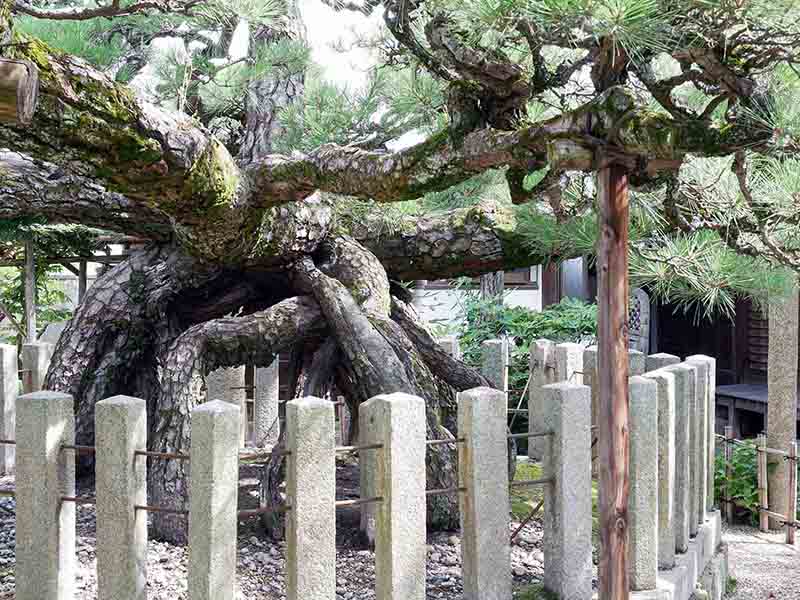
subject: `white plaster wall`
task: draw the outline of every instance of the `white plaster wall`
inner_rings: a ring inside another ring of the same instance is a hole
[[[432,324],[447,325],[454,325],[461,321],[462,310],[461,303],[465,294],[464,290],[420,288],[414,290],[414,306],[423,318]],[[518,289],[508,288],[505,297],[505,303],[510,306],[524,306],[536,311],[540,311],[542,307],[541,289]]]

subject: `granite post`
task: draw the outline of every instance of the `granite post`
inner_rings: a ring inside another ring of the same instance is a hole
[[[676,364],[679,364],[681,361],[679,357],[666,353],[656,353],[658,354],[653,354],[646,357],[646,372],[649,372]]]
[[[236,590],[237,538],[237,517],[240,433],[240,408],[228,402],[213,400],[197,407],[192,411],[191,424],[189,523],[188,595],[190,600],[225,600],[234,598]]]
[[[663,368],[658,368],[643,375],[656,383],[658,398],[658,494],[658,566],[662,569],[672,569],[675,565],[675,549],[676,551],[674,512],[675,484],[675,374]]]
[[[484,377],[491,383],[494,388],[503,392],[508,392],[508,376],[509,354],[508,342],[507,338],[486,340],[482,344],[482,356],[481,371]]]
[[[697,519],[692,519],[691,504],[690,500],[692,479],[691,474],[692,469],[691,454],[691,421],[690,413],[696,396],[694,386],[695,376],[694,369],[682,363],[666,367],[665,370],[673,374],[675,379],[675,475],[674,522],[676,541],[676,553],[687,553],[691,531],[691,522],[695,522],[695,529]]]
[[[15,423],[16,405],[19,387],[17,350],[15,346],[6,344],[0,344],[0,439],[15,440]],[[15,445],[0,444],[0,476],[13,474],[15,470]]]
[[[76,505],[72,502],[62,502],[62,496],[75,497],[75,453],[61,448],[75,443],[74,404],[72,395],[41,391],[20,396],[17,403],[16,424],[16,563],[15,571],[16,600],[74,600],[75,567]]]
[[[426,442],[425,404],[421,398],[401,393],[373,397],[359,407],[375,443],[384,446],[375,452],[374,494],[383,499],[375,505],[375,554],[376,600],[426,600],[426,468],[425,464]]]
[[[694,455],[696,475],[694,491],[697,505],[697,514],[698,524],[704,523],[706,515],[706,506],[708,495],[708,431],[709,427],[708,402],[709,364],[701,360],[692,361],[687,359],[686,363],[696,368],[696,403],[695,407],[696,419],[696,435],[694,449]]]
[[[529,388],[528,407],[529,433],[542,431],[544,422],[543,407],[544,386],[556,382],[555,344],[549,340],[541,339],[533,342],[530,347],[530,371],[531,382]],[[542,460],[543,449],[536,437],[528,440],[528,455],[530,460]]]
[[[244,447],[246,443],[247,420],[245,378],[245,366],[219,368],[208,374],[206,378],[206,386],[207,390],[206,401],[221,400],[238,406],[240,410],[240,447]]]
[[[141,399],[123,396],[116,396],[97,403],[95,408],[96,482],[96,540],[98,600],[146,600],[147,513],[134,507],[147,504],[146,481],[146,458],[134,455],[136,451],[147,449],[147,426],[146,403]]]
[[[462,538],[462,563],[464,596],[465,600],[508,600],[512,595],[510,566],[509,521],[507,512],[500,507],[509,506],[509,485],[506,436],[507,395],[491,388],[481,387],[462,392],[459,399],[458,432],[466,441],[459,446],[459,485],[467,489],[460,497],[460,515]]]
[[[562,382],[544,386],[543,402],[544,428],[554,434],[545,438],[543,468],[545,477],[552,477],[553,481],[545,485],[544,540],[544,587],[561,600],[589,600],[592,596],[592,554],[591,531],[592,523],[590,427],[590,390],[585,386]]]
[[[22,344],[22,372],[23,390],[26,394],[43,390],[45,378],[47,373],[54,348],[53,344],[42,342],[35,342]]]
[[[628,508],[629,524],[629,541],[630,589],[636,591],[656,589],[658,566],[659,519],[658,508],[658,416],[659,410],[658,385],[654,380],[634,375],[629,381],[630,395],[630,434],[629,438],[630,460],[630,488]]]
[[[269,367],[255,369],[255,382],[253,436],[254,447],[262,448],[270,448],[276,444],[280,435],[279,404],[279,360],[277,356]]]
[[[308,397],[288,402],[286,406],[286,432],[287,448],[290,452],[287,461],[287,503],[291,507],[286,518],[287,529],[286,580],[288,600],[334,599],[336,595],[336,524],[335,493],[336,483],[334,406],[330,401]]]
[[[716,454],[716,359],[703,355],[695,355],[687,357],[689,363],[707,363],[706,389],[705,400],[706,400],[707,444],[706,448],[707,452],[706,462],[707,466],[707,475],[705,511],[709,512],[714,508],[714,474]]]

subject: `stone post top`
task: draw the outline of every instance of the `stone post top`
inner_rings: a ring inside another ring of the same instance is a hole
[[[709,356],[700,354],[688,356],[686,358],[686,362],[715,362],[714,358]]]
[[[96,404],[107,406],[135,406],[133,407],[143,406],[146,404],[144,399],[122,395],[117,395],[100,401]]]
[[[305,396],[307,397],[297,398],[287,402],[287,406],[292,405],[300,407],[311,407],[309,408],[320,407],[325,408],[332,407],[333,403],[328,400],[323,399],[313,396]]]
[[[567,382],[567,381],[560,382],[544,385],[542,389],[552,389],[561,391],[578,390],[586,390],[588,393],[590,390],[589,386]]]
[[[674,381],[675,375],[671,370],[670,367],[676,365],[669,365],[660,368],[649,371],[641,376],[648,379],[664,379],[670,381]]]
[[[239,406],[238,405],[220,400],[213,400],[197,406],[192,411],[191,413],[210,414],[239,413]]]
[[[636,375],[629,378],[629,386],[632,390],[643,391],[649,388],[656,389],[657,383],[650,378],[644,376]]]
[[[26,342],[22,344],[22,347],[25,348],[37,347],[48,348],[46,347],[54,348],[54,344],[47,342],[36,341],[38,342]]]
[[[582,344],[574,342],[564,342],[556,344],[556,348],[575,349],[579,349],[581,350],[585,348]]]
[[[469,399],[483,397],[494,398],[492,399],[500,400],[505,398],[505,393],[499,390],[485,386],[473,388],[459,393],[461,398]]]
[[[38,391],[18,396],[17,402],[25,402],[29,403],[40,402],[48,402],[67,401],[71,403],[73,399],[72,395],[59,392],[47,391]]]
[[[649,355],[650,357],[655,358],[669,359],[670,358],[680,358],[675,355],[669,354],[670,353],[659,352],[661,353],[657,353]]]
[[[641,357],[645,356],[643,352],[633,349],[629,349],[628,351],[629,359],[633,357]]]
[[[688,372],[694,372],[698,369],[695,366],[686,362],[675,364],[664,367],[664,370],[669,371],[677,371],[685,373]]]
[[[380,403],[385,403],[410,406],[416,405],[424,409],[425,403],[423,399],[414,395],[400,392],[389,394],[383,394],[372,397],[364,403],[364,406]]]
[[[501,345],[507,342],[506,341],[505,339],[498,338],[494,338],[494,339],[485,340],[482,344],[484,346],[488,346]]]

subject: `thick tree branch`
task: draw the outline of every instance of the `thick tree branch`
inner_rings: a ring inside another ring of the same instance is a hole
[[[124,5],[118,0],[114,0],[109,4],[92,7],[74,7],[59,9],[38,8],[28,3],[19,0],[13,4],[13,13],[29,15],[36,18],[54,20],[88,20],[96,18],[112,18],[123,17],[146,12],[157,12],[167,14],[187,14],[197,5],[202,4],[203,0],[185,0],[181,1],[165,0],[144,0]]]

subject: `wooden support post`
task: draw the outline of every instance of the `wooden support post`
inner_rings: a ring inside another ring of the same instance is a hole
[[[797,471],[798,467],[797,458],[797,442],[795,441],[790,445],[788,459],[789,466],[788,481],[788,511],[787,515],[786,536],[787,544],[794,546],[795,544],[797,521]]]
[[[38,79],[38,70],[35,64],[30,61],[5,58],[0,58],[0,123],[25,125],[31,122],[37,104],[39,84]]]
[[[87,264],[86,260],[79,263],[78,286],[78,302],[80,303],[83,299],[85,295],[87,288],[88,273]]]
[[[598,360],[597,379],[599,387],[598,401],[600,549],[599,580],[599,600],[628,600],[629,594],[628,541],[629,452],[628,347],[627,317],[628,311],[628,180],[624,168],[614,163],[600,169],[598,173],[598,186],[600,214],[598,248]]]
[[[760,531],[765,532],[769,531],[769,521],[768,508],[769,504],[768,495],[767,454],[766,450],[767,446],[767,439],[764,433],[758,435],[757,444],[757,452],[759,507],[759,517]]]
[[[734,517],[734,508],[730,493],[730,489],[732,478],[732,458],[733,450],[732,446],[734,438],[732,425],[727,425],[724,430],[726,441],[724,449],[725,465],[725,477],[724,494],[725,516],[728,524],[732,524]]]
[[[24,284],[25,297],[24,295],[24,311],[26,327],[26,342],[31,343],[35,343],[37,339],[36,306],[36,284],[35,261],[35,249],[33,240],[29,240],[24,243],[25,253]]]

